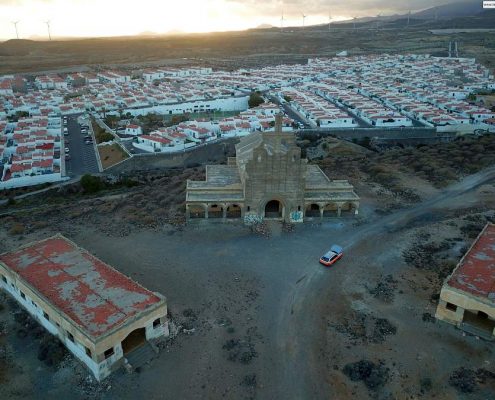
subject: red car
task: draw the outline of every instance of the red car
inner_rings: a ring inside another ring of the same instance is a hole
[[[341,259],[343,255],[343,248],[337,245],[333,245],[330,250],[322,256],[319,260],[320,263],[326,266],[330,266],[340,259]]]

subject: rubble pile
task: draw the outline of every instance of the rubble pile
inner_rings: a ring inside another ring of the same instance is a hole
[[[250,226],[251,232],[257,235],[264,236],[262,237],[268,238],[272,235],[268,226],[265,222],[259,222],[251,225]]]

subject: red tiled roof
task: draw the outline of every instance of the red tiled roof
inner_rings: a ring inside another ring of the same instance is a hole
[[[161,298],[133,281],[62,236],[58,235],[42,241],[34,243],[13,252],[0,255],[0,262],[18,274],[26,282],[38,291],[45,299],[93,337],[97,337],[120,325],[133,316],[160,302]]]
[[[469,250],[461,260],[448,281],[448,286],[470,293],[474,295],[487,298],[495,303],[495,224],[487,224]]]
[[[146,139],[152,141],[159,142],[157,143],[167,144],[171,143],[171,140],[158,136],[143,135],[142,134],[141,139]]]

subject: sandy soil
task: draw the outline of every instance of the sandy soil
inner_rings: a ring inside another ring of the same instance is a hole
[[[8,326],[0,341],[10,356],[1,390],[6,399],[72,398],[133,399],[137,398],[204,399],[233,398],[335,399],[360,398],[397,399],[433,398],[442,399],[488,399],[495,395],[495,382],[492,377],[479,382],[472,393],[462,393],[451,384],[451,375],[461,367],[495,372],[493,345],[432,319],[444,271],[441,263],[414,267],[405,261],[403,253],[423,243],[450,243],[433,254],[431,259],[454,263],[472,240],[465,226],[475,224],[481,226],[489,218],[494,218],[495,200],[493,195],[495,171],[491,168],[441,190],[423,188],[423,200],[401,209],[391,209],[387,215],[377,212],[388,198],[379,196],[370,184],[360,190],[363,206],[359,217],[297,226],[291,234],[273,225],[271,237],[253,235],[248,228],[238,225],[139,225],[120,218],[124,195],[104,196],[100,199],[77,199],[70,205],[47,205],[43,212],[44,224],[35,227],[28,221],[41,218],[29,211],[4,218],[0,227],[0,252],[60,231],[102,259],[142,284],[167,296],[172,319],[186,330],[164,345],[159,356],[139,372],[130,375],[120,371],[100,384],[92,382],[87,371],[69,356],[60,364],[49,368],[37,359],[39,343],[31,337],[19,338],[9,303],[0,314],[0,320]],[[345,247],[345,256],[334,268],[326,269],[318,264],[318,258],[334,242]],[[372,362],[376,368],[371,380],[350,380],[348,365],[362,360]],[[140,188],[133,188],[124,197],[138,206],[156,196],[155,192],[136,193]],[[23,222],[27,228],[23,236],[8,233],[13,219]]]

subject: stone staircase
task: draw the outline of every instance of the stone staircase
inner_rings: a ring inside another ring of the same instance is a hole
[[[157,356],[157,352],[153,346],[147,341],[145,344],[133,350],[125,356],[126,359],[132,370],[135,370],[143,366],[149,362]]]

